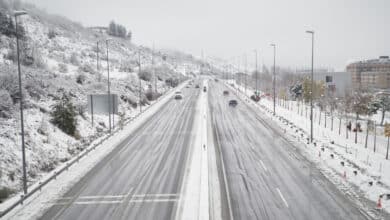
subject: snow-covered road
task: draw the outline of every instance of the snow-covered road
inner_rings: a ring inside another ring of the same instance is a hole
[[[234,219],[347,219],[368,219],[355,203],[346,198],[329,180],[321,174],[315,166],[301,155],[298,149],[291,145],[287,139],[283,138],[283,131],[279,130],[272,121],[256,112],[231,92],[229,96],[223,96],[223,91],[228,89],[220,83],[211,83],[209,99],[214,128],[218,137],[223,156],[223,161],[225,166]],[[231,99],[236,99],[240,102],[237,107],[229,107],[227,102]]]
[[[175,214],[176,205],[180,198],[180,191],[185,164],[191,138],[193,134],[191,130],[193,125],[196,101],[199,93],[199,89],[189,88],[183,90],[184,96],[183,100],[171,100],[156,114],[129,137],[101,162],[96,166],[62,198],[58,199],[53,206],[41,219],[145,219],[171,219]]]

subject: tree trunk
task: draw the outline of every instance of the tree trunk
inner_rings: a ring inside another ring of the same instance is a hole
[[[358,113],[356,113],[355,129],[355,144],[357,144],[357,136],[358,130],[357,126],[358,120]]]
[[[374,154],[376,151],[376,123],[374,120]]]
[[[381,121],[380,125],[383,126],[383,124],[385,115],[385,111],[386,112],[383,108],[382,113]]]
[[[369,128],[368,130],[369,126],[369,120],[370,122],[369,118],[367,121],[366,132],[365,144],[365,148],[367,148],[368,142],[368,132]]]

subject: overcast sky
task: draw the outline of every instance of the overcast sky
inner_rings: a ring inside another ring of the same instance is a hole
[[[306,67],[310,66],[311,48],[310,36],[304,32],[308,29],[315,29],[315,67],[332,67],[338,70],[344,70],[347,63],[353,60],[376,58],[381,55],[390,55],[390,0],[239,0],[235,1],[223,0],[25,0],[45,9],[50,13],[61,14],[86,26],[97,25],[107,25],[111,19],[124,25],[133,32],[133,42],[150,47],[154,41],[157,48],[167,48],[178,49],[200,57],[202,48],[206,56],[213,56],[228,59],[235,57],[242,57],[246,53],[248,57],[248,63],[252,65],[254,57],[253,49],[260,49],[259,60],[267,65],[272,63],[273,51],[269,44],[277,43],[277,65],[295,68]]]

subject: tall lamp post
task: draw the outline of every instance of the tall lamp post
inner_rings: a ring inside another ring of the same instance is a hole
[[[273,113],[275,116],[276,112],[276,75],[275,71],[276,67],[276,44],[271,44],[272,48],[273,47],[274,52],[274,56],[273,73]]]
[[[314,66],[314,31],[306,31],[306,33],[311,34],[312,38],[312,51],[311,68],[311,78],[310,101],[310,124],[310,142],[313,142],[313,84]]]
[[[258,72],[257,74],[258,68],[258,54],[257,50],[254,50],[255,56],[255,81],[256,81],[255,83],[256,87],[255,94],[257,94],[258,88]]]
[[[244,70],[245,82],[245,95],[247,95],[247,56],[248,55],[244,54],[244,60],[245,66]]]
[[[19,87],[20,103],[20,107],[21,127],[22,149],[22,160],[23,180],[23,190],[24,194],[27,194],[27,183],[26,164],[25,146],[24,131],[24,123],[23,106],[23,102],[22,83],[21,74],[20,57],[19,46],[18,25],[18,16],[26,15],[28,13],[24,11],[16,11],[14,12],[15,20],[15,24],[17,51],[18,72]]]
[[[108,100],[109,106],[108,104],[109,112],[108,110],[109,116],[108,114],[109,118],[109,131],[111,134],[111,111],[112,103],[111,98],[110,83],[110,79],[109,62],[109,50],[108,43],[110,39],[106,39],[106,44],[107,60],[107,72],[108,76],[107,74],[108,80]]]

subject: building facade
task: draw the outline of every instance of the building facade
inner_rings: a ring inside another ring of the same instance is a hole
[[[349,74],[345,72],[314,72],[313,77],[314,81],[321,81],[325,83],[326,89],[327,94],[334,97],[344,97],[345,95],[346,94],[350,92],[352,88],[351,78],[350,74]]]
[[[347,66],[347,72],[351,75],[352,85],[353,89],[361,89],[386,90],[390,89],[390,60],[388,56],[381,56],[379,59],[369,60],[352,63]]]

